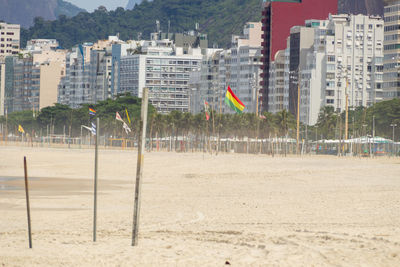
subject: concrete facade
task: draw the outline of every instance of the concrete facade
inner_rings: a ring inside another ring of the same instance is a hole
[[[5,109],[8,114],[13,112],[27,110],[31,109],[35,111],[39,110],[40,80],[40,67],[38,64],[34,64],[33,57],[29,56],[22,57],[8,56],[5,61]]]
[[[12,24],[2,23],[0,21],[0,61],[4,61],[5,57],[11,55],[15,55],[19,53],[20,47],[20,25],[16,24]]]
[[[350,109],[359,106],[368,107],[382,100],[383,80],[383,20],[379,17],[359,15],[331,15],[328,21],[321,21],[321,26],[316,29],[314,46],[307,56],[307,67],[301,70],[301,86],[300,121],[309,124],[316,124],[320,108],[326,105],[331,106],[338,112],[346,111],[346,94],[348,98],[348,105]]]
[[[273,63],[270,75],[272,80],[269,85],[271,89],[269,101],[272,101],[268,108],[273,112],[277,112],[288,107],[292,114],[297,115],[297,100],[298,84],[300,84],[300,121],[312,125],[316,123],[320,109],[324,106],[332,106],[336,112],[343,112],[346,107],[346,94],[349,108],[360,106],[369,106],[383,100],[383,20],[379,17],[360,15],[332,15],[326,20],[312,20],[306,21],[305,26],[296,26],[291,29],[291,34],[288,40],[284,58],[281,52],[277,53],[278,61]],[[284,60],[283,104],[281,95],[277,95],[277,92],[282,92],[281,77],[282,65],[278,69],[276,64],[281,64]]]
[[[118,93],[128,93],[141,98],[143,87],[149,87],[149,100],[156,108],[158,112],[165,113],[175,110],[185,112],[189,112],[189,73],[193,71],[197,71],[200,65],[202,57],[200,48],[190,48],[188,54],[184,54],[183,48],[175,47],[172,41],[168,40],[158,40],[154,41],[149,41],[145,42],[141,49],[142,54],[129,55],[121,58],[119,74],[120,84]]]
[[[233,113],[232,109],[226,106],[224,102],[227,87],[230,86],[233,91],[245,106],[244,112],[250,112],[255,113],[260,109],[257,107],[258,101],[258,93],[260,89],[260,85],[261,48],[260,44],[256,45],[260,40],[261,28],[261,23],[248,22],[244,27],[242,36],[232,36],[232,47],[226,50],[218,49],[208,49],[202,60],[201,69],[201,75],[197,75],[193,74],[193,79],[191,80],[192,94],[192,98],[199,99],[199,102],[191,108],[191,112],[196,113],[203,111],[204,101],[207,101],[212,109],[222,113]]]
[[[400,28],[400,0],[385,0],[384,15],[384,80],[385,80],[384,84],[383,97],[387,100],[395,98],[400,98],[400,74],[399,70],[400,66],[400,36],[399,32]]]

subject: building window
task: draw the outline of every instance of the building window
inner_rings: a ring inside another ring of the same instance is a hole
[[[328,55],[327,57],[327,61],[330,62],[335,62],[335,56],[333,55]]]

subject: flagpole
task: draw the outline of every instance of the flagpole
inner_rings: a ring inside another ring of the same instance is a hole
[[[96,121],[96,127],[95,146],[95,161],[94,180],[94,208],[93,227],[93,242],[96,242],[97,219],[97,191],[98,171],[98,146],[100,130],[99,127],[99,118],[97,118]]]
[[[138,147],[137,168],[136,176],[135,197],[134,208],[133,221],[132,242],[132,246],[137,246],[138,244],[139,221],[141,201],[141,185],[142,175],[143,169],[144,155],[146,140],[147,119],[148,107],[148,88],[144,88],[142,96],[141,117],[140,127]]]
[[[27,166],[26,157],[24,157],[24,169],[25,187],[26,199],[27,211],[28,229],[29,244],[29,248],[32,248],[32,241],[31,224],[30,207],[29,196],[28,177],[27,170]]]

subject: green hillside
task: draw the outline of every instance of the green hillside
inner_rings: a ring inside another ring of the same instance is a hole
[[[262,0],[158,0],[150,1],[144,0],[132,10],[126,10],[119,8],[114,11],[108,11],[104,9],[98,9],[91,13],[83,12],[72,18],[62,15],[56,21],[47,21],[36,17],[34,26],[21,32],[22,45],[25,45],[27,40],[34,38],[56,38],[64,48],[69,48],[76,44],[84,42],[93,42],[99,39],[103,39],[110,35],[120,34],[120,38],[124,40],[137,38],[137,33],[142,33],[142,38],[147,39],[155,29],[155,21],[159,20],[163,31],[167,31],[168,20],[170,20],[170,32],[181,32],[194,29],[196,21],[200,24],[200,31],[208,34],[210,45],[217,43],[221,48],[230,44],[231,34],[240,34],[244,23],[248,21],[259,21],[261,17],[261,10]]]

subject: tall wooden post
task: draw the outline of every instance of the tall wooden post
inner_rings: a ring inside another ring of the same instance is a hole
[[[345,106],[345,142],[347,142],[348,138],[348,126],[349,122],[348,117],[348,97],[349,99],[348,92],[348,82],[346,78],[346,84],[345,101],[346,101]],[[345,143],[344,148],[344,154],[347,150],[347,143]]]
[[[29,244],[29,248],[32,248],[32,243],[31,226],[30,207],[29,196],[28,179],[26,157],[24,157],[24,168],[25,186],[26,197],[27,211],[28,228]]]
[[[297,108],[297,125],[296,142],[297,146],[296,151],[297,154],[299,154],[299,139],[300,121],[300,78],[299,76],[298,87],[298,91]]]
[[[96,242],[97,219],[97,191],[98,171],[98,147],[100,131],[99,126],[99,118],[97,118],[96,121],[96,127],[95,146],[95,161],[94,180],[94,208],[93,227],[93,241]]]
[[[139,223],[141,198],[141,184],[144,158],[144,154],[146,141],[146,136],[148,105],[148,88],[144,88],[142,96],[141,115],[141,119],[139,131],[140,135],[138,146],[137,169],[136,175],[135,196],[133,222],[132,242],[132,246],[137,246],[138,242]]]

